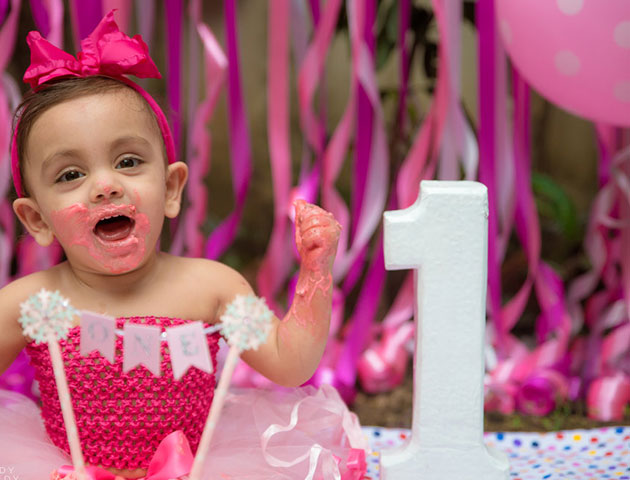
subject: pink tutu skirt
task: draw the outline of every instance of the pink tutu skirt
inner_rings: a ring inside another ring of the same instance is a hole
[[[362,432],[356,416],[350,412],[334,388],[326,385],[317,390],[312,387],[297,388],[283,393],[254,389],[232,391],[228,396],[208,452],[203,471],[203,480],[325,479],[357,480],[363,478],[368,442]],[[44,428],[37,405],[27,398],[17,393],[0,390],[0,464],[5,478],[13,480],[47,480],[55,469],[72,463],[69,455],[51,443]]]

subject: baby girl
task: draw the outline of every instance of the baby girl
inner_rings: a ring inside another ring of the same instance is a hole
[[[46,347],[25,338],[18,322],[20,303],[42,288],[59,291],[75,308],[115,316],[120,329],[127,321],[167,327],[198,319],[208,325],[218,322],[227,305],[239,294],[252,294],[252,288],[240,274],[226,265],[205,259],[177,257],[159,250],[163,222],[178,216],[189,169],[176,159],[170,129],[160,108],[144,90],[125,76],[160,77],[140,37],[129,38],[118,30],[111,11],[84,42],[77,59],[51,45],[36,32],[30,32],[31,64],[24,77],[32,88],[18,110],[12,153],[14,181],[18,197],[13,204],[14,211],[30,235],[43,247],[58,241],[65,254],[65,262],[13,282],[0,290],[0,373],[6,369],[24,347],[28,350],[40,384],[44,424],[51,442],[67,452],[68,448]],[[216,383],[213,375],[193,369],[176,382],[169,367],[167,346],[162,345],[162,377],[155,377],[145,368],[122,372],[121,339],[117,342],[116,363],[110,364],[94,353],[83,358],[78,352],[79,319],[61,346],[86,463],[115,475],[136,478],[146,475],[148,466],[160,442],[171,432],[181,430],[195,451]],[[332,282],[331,273],[340,227],[331,214],[315,206],[298,200],[295,205],[296,242],[301,261],[296,293],[286,317],[273,320],[273,331],[259,350],[243,353],[242,360],[279,385],[297,387],[313,375],[325,347],[329,328]],[[13,441],[20,435],[4,425],[0,443]],[[207,337],[213,359],[218,349],[216,333]],[[0,458],[0,464],[12,464],[13,458]],[[233,458],[234,469],[246,462]]]

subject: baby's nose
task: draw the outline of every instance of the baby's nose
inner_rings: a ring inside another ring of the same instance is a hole
[[[99,179],[94,182],[91,192],[91,201],[97,202],[114,198],[118,198],[122,196],[124,192],[121,184],[112,179]]]

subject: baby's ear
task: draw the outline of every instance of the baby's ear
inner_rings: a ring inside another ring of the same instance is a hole
[[[182,193],[188,177],[188,168],[186,164],[182,162],[175,162],[167,166],[166,177],[165,210],[165,216],[169,218],[174,218],[179,214],[181,206]]]
[[[50,245],[54,239],[54,235],[51,228],[42,216],[37,202],[31,198],[18,198],[13,203],[13,209],[16,214],[24,226],[33,237],[39,245],[45,247]]]

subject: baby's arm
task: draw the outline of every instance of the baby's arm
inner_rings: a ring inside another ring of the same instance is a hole
[[[4,373],[13,362],[22,349],[26,346],[27,341],[22,332],[22,328],[18,320],[20,313],[20,303],[24,301],[37,290],[31,277],[27,277],[7,285],[0,290],[0,374]]]
[[[310,378],[319,364],[326,345],[329,329],[332,299],[332,265],[335,257],[340,227],[331,214],[318,207],[299,200],[296,204],[296,243],[301,260],[301,264],[294,299],[288,312],[282,320],[273,319],[273,329],[268,338],[267,342],[258,349],[244,352],[242,357],[248,364],[274,382],[286,386],[298,386]],[[222,297],[222,309],[238,294],[251,293],[251,289],[242,278],[234,289]]]

